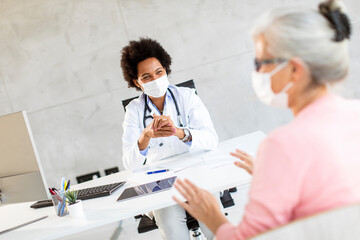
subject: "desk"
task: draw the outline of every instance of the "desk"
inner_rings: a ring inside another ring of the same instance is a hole
[[[221,142],[215,150],[209,151],[190,152],[154,163],[148,168],[161,167],[165,167],[176,170],[190,165],[196,163],[196,165],[189,167],[177,172],[172,171],[159,174],[147,175],[143,172],[148,169],[145,168],[133,173],[129,171],[125,171],[73,186],[74,189],[100,185],[120,181],[127,181],[126,184],[110,196],[83,201],[85,213],[85,218],[80,220],[69,217],[71,216],[57,217],[52,207],[37,209],[28,208],[33,203],[31,202],[7,205],[0,207],[0,226],[5,223],[6,219],[12,219],[16,218],[21,223],[29,216],[40,217],[46,215],[50,216],[48,218],[5,234],[0,235],[0,239],[55,239],[115,222],[140,214],[170,206],[175,204],[171,197],[174,195],[180,197],[179,193],[174,189],[126,201],[119,202],[115,201],[125,188],[147,182],[171,176],[178,176],[178,178],[188,178],[200,187],[204,188],[213,193],[236,186],[250,183],[252,177],[243,170],[233,165],[234,158],[229,155],[229,152],[239,148],[252,154],[256,153],[259,144],[265,137],[264,133],[258,131],[249,134]]]

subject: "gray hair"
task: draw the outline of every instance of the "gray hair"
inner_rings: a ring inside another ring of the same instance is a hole
[[[254,38],[263,34],[268,44],[267,51],[275,57],[290,59],[296,57],[300,58],[306,65],[309,70],[314,82],[320,84],[326,84],[336,82],[344,79],[347,75],[349,66],[348,45],[348,39],[350,35],[350,24],[348,20],[348,36],[340,40],[336,40],[337,30],[330,24],[328,19],[323,14],[318,11],[301,7],[288,7],[286,8],[279,8],[272,10],[261,17],[252,30],[252,35]],[[335,9],[348,19],[346,15],[342,13],[344,10],[343,6],[337,1],[329,1],[322,4],[328,4],[331,11]]]

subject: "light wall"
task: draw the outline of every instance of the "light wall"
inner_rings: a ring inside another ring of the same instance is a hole
[[[128,88],[123,78],[119,65],[121,49],[131,40],[137,39],[141,36],[147,36],[158,40],[170,54],[173,60],[170,82],[177,83],[194,78],[200,96],[210,112],[221,141],[260,129],[266,132],[292,119],[288,110],[277,110],[263,105],[256,98],[251,88],[250,77],[253,66],[254,51],[251,39],[248,33],[255,18],[260,14],[270,8],[300,2],[314,8],[319,1],[273,0],[207,0],[101,0],[0,0],[0,115],[21,110],[27,111],[48,182],[50,186],[57,186],[61,178],[65,176],[75,181],[75,176],[99,170],[104,175],[103,169],[121,165],[122,145],[122,124],[124,113],[121,100],[138,95],[136,91]],[[345,0],[349,10],[354,32],[351,45],[351,73],[347,81],[337,87],[336,91],[347,97],[360,97],[360,88],[357,82],[360,71],[360,21],[360,2],[356,0]]]

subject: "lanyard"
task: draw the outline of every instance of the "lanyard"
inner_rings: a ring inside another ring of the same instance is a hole
[[[167,90],[169,91],[171,95],[174,102],[177,113],[177,117],[178,121],[180,127],[184,127],[183,122],[183,120],[180,113],[177,102],[172,91],[168,88]],[[146,112],[149,111],[151,114],[151,109],[149,107],[147,102],[148,98],[148,97],[145,93],[145,105],[144,110],[143,125],[145,129],[146,127],[146,120],[150,118],[151,119],[153,119],[153,116],[149,115],[146,116]]]

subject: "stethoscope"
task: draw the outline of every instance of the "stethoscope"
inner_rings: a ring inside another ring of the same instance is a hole
[[[167,90],[169,91],[174,101],[175,106],[177,113],[177,117],[179,125],[179,127],[184,127],[183,120],[180,113],[177,102],[172,91],[168,88]],[[147,102],[148,100],[148,96],[145,94],[144,93],[145,101],[144,114],[143,121],[143,125],[145,129],[146,127],[146,120],[150,118],[151,119],[153,119],[153,116],[151,115],[147,115],[146,117],[146,111],[149,111],[151,114],[151,109],[149,107]]]

